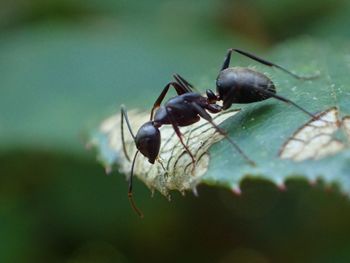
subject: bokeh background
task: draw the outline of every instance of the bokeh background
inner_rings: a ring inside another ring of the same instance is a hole
[[[335,190],[324,186],[321,182],[312,187],[302,179],[287,182],[287,191],[281,191],[267,181],[243,181],[241,197],[225,189],[215,189],[204,186],[199,188],[199,198],[174,193],[171,202],[158,194],[152,197],[148,189],[136,180],[135,191],[138,204],[147,216],[142,220],[135,216],[128,203],[125,177],[115,172],[110,176],[106,176],[102,167],[96,162],[94,153],[85,150],[84,143],[87,134],[106,116],[118,112],[120,104],[147,109],[174,72],[182,74],[202,89],[213,88],[215,78],[227,47],[238,47],[266,55],[283,42],[305,37],[327,41],[348,43],[350,35],[350,3],[346,0],[318,0],[312,1],[290,0],[219,0],[137,1],[115,0],[2,0],[0,4],[0,262],[146,262],[247,262],[251,263],[284,262],[350,262],[350,202]],[[233,62],[245,61],[235,56]]]

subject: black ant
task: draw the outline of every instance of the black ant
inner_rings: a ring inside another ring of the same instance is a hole
[[[210,90],[207,91],[207,98],[198,93],[193,91],[194,87],[178,74],[174,74],[175,81],[171,82],[166,85],[156,101],[151,111],[150,120],[141,126],[135,136],[131,128],[126,110],[124,106],[121,107],[121,133],[124,153],[127,159],[130,160],[126,150],[123,131],[123,120],[125,119],[130,133],[135,143],[137,150],[132,161],[131,174],[129,178],[129,187],[128,196],[132,206],[139,216],[142,217],[142,212],[136,206],[132,197],[132,182],[134,171],[135,161],[139,151],[146,157],[151,164],[154,164],[159,154],[161,142],[161,137],[159,129],[162,125],[172,125],[173,128],[181,143],[191,158],[193,166],[195,168],[195,159],[188,147],[184,142],[179,127],[189,126],[199,121],[201,117],[211,123],[218,133],[224,136],[246,160],[251,166],[256,164],[248,158],[235,142],[228,137],[225,131],[216,125],[207,111],[211,113],[218,113],[222,111],[222,107],[216,104],[216,95]],[[169,99],[162,107],[161,104],[171,86],[177,91],[177,96]]]
[[[254,55],[238,49],[229,49],[219,74],[216,81],[216,95],[210,88],[206,92],[206,98],[194,90],[193,85],[177,74],[174,75],[175,81],[168,83],[163,90],[153,105],[150,116],[150,120],[141,126],[135,136],[132,131],[128,118],[127,112],[124,106],[121,107],[121,131],[124,153],[129,162],[130,159],[127,153],[124,140],[123,123],[124,117],[137,149],[132,162],[131,173],[129,180],[129,185],[128,196],[133,208],[140,217],[143,216],[142,212],[137,208],[133,200],[132,193],[132,182],[136,157],[140,151],[152,165],[158,157],[161,143],[161,138],[159,128],[163,125],[172,125],[175,132],[186,151],[192,159],[193,167],[195,167],[195,160],[193,155],[187,146],[183,141],[179,127],[188,126],[199,121],[201,117],[213,125],[213,127],[229,141],[246,160],[250,165],[255,165],[239,147],[236,143],[229,138],[224,130],[219,127],[213,122],[212,118],[208,113],[218,113],[229,108],[234,103],[251,103],[261,101],[273,97],[296,107],[314,119],[317,117],[292,101],[276,94],[276,89],[274,84],[268,77],[261,73],[247,68],[235,67],[229,68],[232,51],[239,53],[265,65],[278,68],[296,78],[305,80],[315,78],[315,76],[309,77],[303,77],[295,74],[281,66],[265,60]],[[177,91],[177,96],[170,98],[162,107],[161,104],[171,86]],[[217,101],[223,101],[223,106],[216,104]]]

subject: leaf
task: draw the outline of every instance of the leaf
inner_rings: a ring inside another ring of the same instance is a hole
[[[249,165],[227,140],[222,140],[211,148],[207,160],[209,164],[208,170],[204,174],[200,169],[188,170],[184,169],[179,173],[174,172],[175,168],[192,164],[189,155],[182,163],[169,169],[170,157],[164,158],[166,150],[161,148],[160,156],[168,168],[164,169],[159,163],[153,166],[156,172],[149,172],[144,169],[136,169],[136,173],[150,188],[159,190],[164,194],[168,194],[168,190],[179,190],[194,189],[198,183],[224,186],[238,192],[241,181],[248,177],[257,177],[272,181],[283,188],[286,179],[297,176],[313,182],[320,178],[329,183],[338,183],[344,192],[350,193],[350,181],[348,177],[350,170],[350,162],[349,139],[345,125],[341,125],[341,118],[335,127],[327,136],[332,140],[336,136],[335,140],[342,144],[340,148],[333,151],[324,151],[322,155],[296,159],[286,157],[283,150],[294,137],[304,131],[302,127],[312,124],[310,117],[295,107],[273,99],[243,106],[241,111],[223,122],[222,127],[229,131],[230,138],[234,140],[256,164],[255,168]],[[270,60],[289,68],[300,74],[309,75],[319,71],[321,76],[314,80],[304,81],[296,80],[282,72],[259,65],[256,66],[256,70],[265,73],[272,78],[280,95],[288,98],[310,111],[324,116],[333,109],[338,110],[339,118],[350,115],[350,90],[347,76],[350,66],[349,50],[345,47],[334,48],[324,43],[319,43],[306,38],[295,42],[289,42],[277,48],[273,54],[268,56]],[[131,164],[125,161],[120,146],[120,128],[111,125],[108,131],[101,128],[92,136],[92,144],[96,146],[101,161],[109,168],[118,163],[121,171],[129,173]],[[199,146],[195,142],[202,142],[214,135],[215,131],[206,137],[197,137],[197,141],[190,140],[188,144],[197,157]],[[162,135],[163,148],[167,140],[176,137],[171,145],[175,148],[181,146],[174,133],[164,134],[162,129]],[[140,126],[145,119],[134,119],[141,114],[133,114],[131,120],[134,129]],[[191,129],[197,129],[201,124],[193,124],[188,130],[182,129],[185,138]],[[185,158],[182,150],[170,156],[176,159]],[[142,155],[136,162],[136,167],[142,163],[148,163]],[[318,121],[331,127],[336,124],[323,121],[323,116]],[[119,148],[113,148],[111,141],[119,141]],[[130,150],[134,145],[130,138],[127,145]],[[186,185],[184,180],[177,181],[181,177],[190,178]],[[169,185],[170,181],[177,182]]]

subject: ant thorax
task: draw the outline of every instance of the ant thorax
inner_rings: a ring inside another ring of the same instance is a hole
[[[168,115],[165,107],[164,106],[160,106],[156,111],[153,120],[153,122],[156,127],[159,127],[163,124],[170,124],[168,117]]]

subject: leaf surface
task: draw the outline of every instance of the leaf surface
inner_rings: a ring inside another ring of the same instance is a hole
[[[343,191],[350,192],[349,174],[350,170],[349,129],[348,115],[350,114],[350,92],[348,74],[350,67],[349,49],[340,46],[336,51],[330,45],[318,43],[309,39],[303,39],[298,41],[287,43],[277,48],[272,54],[268,55],[268,59],[284,66],[299,74],[311,75],[319,71],[320,77],[313,80],[303,81],[295,79],[278,70],[256,65],[255,69],[271,77],[277,87],[278,94],[288,98],[309,111],[320,115],[319,119],[315,121],[297,108],[280,101],[272,99],[253,104],[232,106],[241,106],[241,111],[223,121],[222,127],[228,131],[230,136],[257,165],[253,166],[249,165],[227,140],[222,140],[205,152],[208,156],[208,171],[199,173],[184,170],[180,173],[175,173],[173,168],[162,169],[160,164],[155,164],[156,170],[151,177],[144,169],[134,172],[151,188],[159,189],[163,194],[167,194],[169,190],[179,190],[194,189],[196,184],[201,183],[227,187],[238,192],[241,181],[248,177],[259,177],[273,182],[282,187],[287,178],[296,177],[302,177],[311,182],[321,179],[329,183],[338,183]],[[122,150],[111,147],[110,138],[100,129],[93,137],[93,143],[97,147],[100,159],[109,168],[118,163],[124,163]],[[178,182],[170,186],[166,183],[178,176],[193,178],[192,183],[184,185]],[[198,136],[197,141],[189,141],[188,145],[197,157],[199,146],[195,143],[205,141],[209,138]],[[114,128],[114,141],[120,141],[120,128]],[[304,138],[299,149],[295,150],[292,142],[299,141]],[[134,129],[146,121],[148,117],[140,117],[139,123],[134,125]],[[169,138],[178,138],[172,133],[163,136],[163,142]],[[300,152],[298,158],[287,152],[287,149]],[[184,152],[180,151],[171,158],[184,158]],[[189,156],[182,164],[177,163],[178,167],[191,163]],[[310,127],[314,127],[313,133],[307,137],[304,133],[310,132]],[[185,138],[191,131],[182,129]],[[128,147],[134,147],[133,140],[127,142]],[[127,169],[121,169],[125,173],[130,173],[130,163]],[[170,158],[166,157],[163,161],[168,165]],[[179,140],[173,142],[174,147],[178,147]],[[139,162],[148,162],[143,156]],[[164,156],[165,151],[161,150],[160,157]],[[197,123],[189,128],[196,129]],[[329,143],[331,148],[325,148]]]

